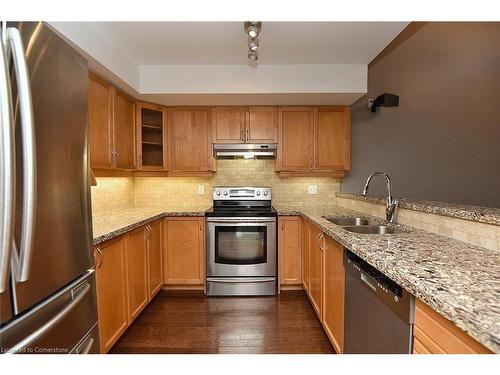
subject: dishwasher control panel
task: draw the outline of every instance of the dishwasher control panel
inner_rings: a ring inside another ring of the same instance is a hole
[[[377,287],[387,293],[392,292],[395,296],[395,303],[402,297],[403,293],[403,288],[391,279],[375,268],[358,256],[351,251],[346,249],[345,254],[345,266],[350,266],[362,273],[365,273],[373,279],[372,282],[375,282]]]

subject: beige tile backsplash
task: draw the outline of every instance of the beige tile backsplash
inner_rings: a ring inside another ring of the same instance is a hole
[[[189,207],[210,206],[212,202],[212,190],[214,186],[271,186],[273,190],[273,204],[300,207],[334,205],[336,200],[335,193],[340,191],[340,183],[338,179],[332,178],[324,178],[292,177],[280,178],[274,171],[274,160],[218,160],[218,169],[213,178],[179,177],[141,177],[117,178],[107,177],[97,178],[97,186],[92,188],[92,204],[94,213],[100,213],[135,206],[174,206]],[[308,185],[317,185],[317,195],[308,195]],[[198,185],[204,185],[204,194],[198,195]]]
[[[332,178],[280,178],[274,171],[274,160],[218,160],[218,170],[213,178],[173,178],[151,177],[135,177],[135,206],[170,206],[177,205],[186,207],[203,205],[210,206],[212,202],[212,190],[214,186],[270,186],[273,190],[273,204],[301,207],[319,205],[334,205],[336,192],[340,189],[339,180]],[[309,185],[317,185],[317,195],[306,194]],[[204,185],[205,194],[201,195],[197,194],[199,185]]]
[[[97,186],[92,187],[92,203],[93,213],[101,213],[136,206],[185,207],[209,207],[212,202],[212,190],[214,186],[270,186],[273,190],[273,204],[277,206],[304,207],[337,205],[383,218],[385,218],[385,211],[383,205],[345,198],[335,197],[335,193],[340,191],[340,180],[332,178],[280,177],[274,172],[274,160],[218,160],[218,170],[213,178],[178,177],[119,177],[107,177],[97,178]],[[414,211],[407,209],[398,209],[397,222],[494,250],[500,250],[500,230],[498,226]],[[317,195],[311,195],[307,193],[309,185],[317,185]],[[204,194],[198,194],[199,185],[204,185]]]
[[[493,250],[500,251],[500,228],[499,226],[443,216],[400,208],[398,211],[396,221],[399,223],[466,242]],[[339,206],[358,211],[385,219],[385,208],[383,205],[346,198],[337,197],[337,203]]]
[[[91,186],[92,210],[94,214],[117,210],[134,206],[134,177],[97,177],[97,186]]]

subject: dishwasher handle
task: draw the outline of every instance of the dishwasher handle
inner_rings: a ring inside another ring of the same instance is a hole
[[[366,284],[372,289],[376,292],[377,288],[376,282],[367,275],[365,273],[361,272],[360,275],[361,280]]]

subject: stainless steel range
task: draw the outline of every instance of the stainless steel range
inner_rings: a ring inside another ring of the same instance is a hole
[[[215,187],[213,193],[213,208],[206,212],[207,221],[207,271],[206,294],[210,296],[255,295],[275,295],[277,283],[277,253],[276,222],[277,214],[271,204],[271,187]]]

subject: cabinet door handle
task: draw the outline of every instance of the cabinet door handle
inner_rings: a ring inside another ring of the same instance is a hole
[[[96,263],[95,266],[96,269],[101,267],[103,260],[103,256],[102,252],[100,248],[96,248],[95,251],[95,255],[98,254],[99,254],[99,257],[95,256]]]
[[[250,139],[249,134],[249,130],[247,127],[246,132],[246,141],[248,141]]]
[[[142,166],[142,155],[139,155],[138,158],[138,166]]]
[[[240,130],[240,140],[243,141],[244,141],[244,131],[242,127]]]

